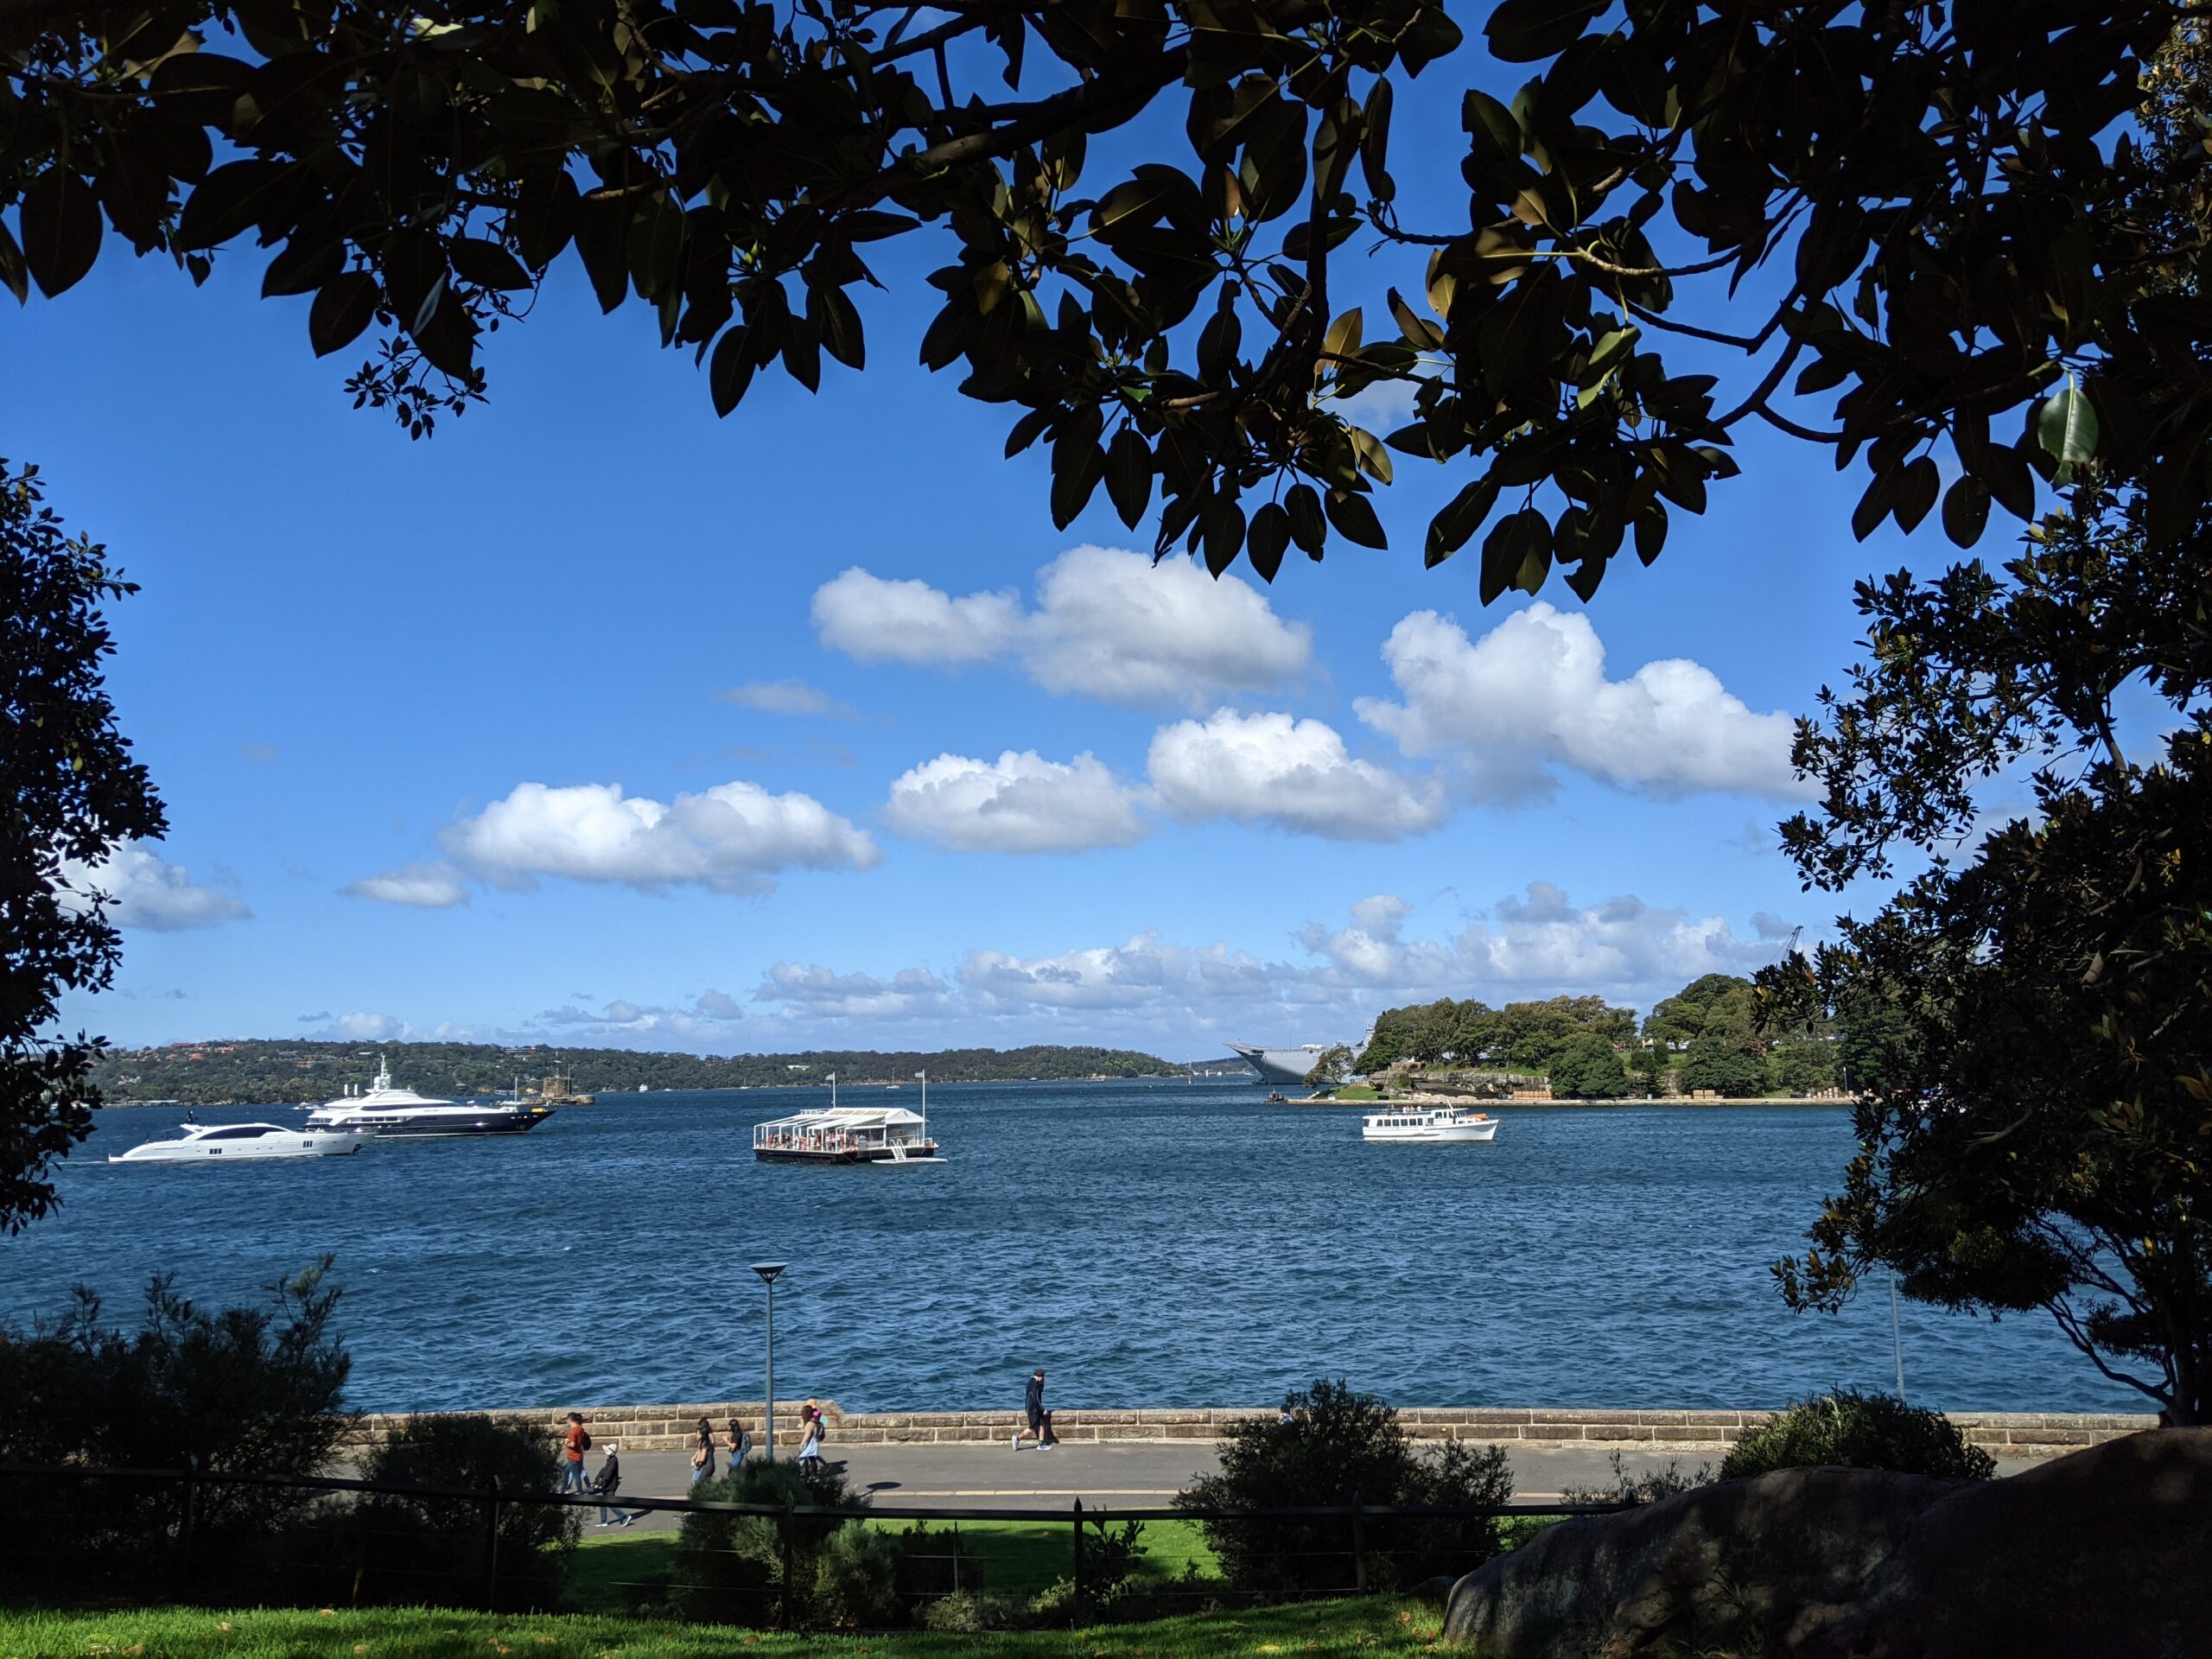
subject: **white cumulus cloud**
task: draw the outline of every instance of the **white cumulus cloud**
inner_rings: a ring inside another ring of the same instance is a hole
[[[1541,798],[1555,785],[1554,767],[1662,798],[1716,791],[1790,799],[1806,794],[1789,765],[1794,722],[1785,712],[1754,713],[1701,664],[1680,658],[1648,663],[1625,680],[1606,678],[1605,647],[1587,618],[1537,601],[1472,642],[1459,623],[1429,610],[1411,614],[1396,625],[1382,651],[1402,701],[1362,698],[1355,705],[1363,721],[1393,738],[1409,756],[1447,759],[1466,769],[1479,795],[1500,802]]]
[[[1147,833],[1127,785],[1088,752],[1066,763],[1046,760],[1033,751],[1007,751],[995,762],[947,753],[911,769],[892,783],[885,819],[895,831],[956,850],[1020,854],[1067,851],[1134,843]]]
[[[1024,628],[1019,596],[1009,589],[955,598],[918,580],[890,580],[853,566],[817,590],[812,601],[812,620],[823,644],[861,661],[946,665],[991,659],[1011,649]]]
[[[122,928],[168,931],[207,927],[252,915],[245,903],[226,893],[192,882],[188,868],[168,862],[142,841],[128,840],[119,842],[97,864],[64,859],[60,868],[62,885],[87,899],[95,893],[105,896],[107,920]]]
[[[442,832],[440,839],[453,859],[472,874],[504,888],[526,887],[540,876],[626,885],[649,890],[690,885],[724,893],[764,892],[773,887],[772,875],[790,868],[868,868],[880,861],[880,850],[868,835],[806,794],[772,794],[755,784],[739,781],[677,797],[671,803],[626,795],[619,785],[551,786],[529,782]]]
[[[1154,563],[1136,552],[1084,545],[1066,551],[1039,571],[1036,607],[1026,609],[1010,589],[956,597],[920,582],[886,580],[855,567],[817,590],[813,621],[823,644],[861,661],[947,666],[1002,658],[1018,660],[1040,688],[1129,705],[1204,704],[1224,695],[1268,690],[1304,671],[1312,656],[1312,629],[1281,620],[1263,593],[1236,575],[1216,580],[1187,559]]]
[[[864,973],[841,974],[822,965],[779,962],[768,970],[753,996],[755,1002],[794,1005],[797,1011],[810,1018],[899,1020],[939,1014],[948,1007],[952,988],[926,969],[905,969],[887,980]]]
[[[467,903],[469,895],[459,873],[450,864],[421,860],[389,872],[350,882],[341,890],[344,893],[379,902],[420,908],[446,908]]]
[[[1388,842],[1433,829],[1447,814],[1442,791],[1433,780],[1408,779],[1382,766],[1351,756],[1340,734],[1325,722],[1277,712],[1244,715],[1224,709],[1204,721],[1187,720],[1160,728],[1151,741],[1147,771],[1158,800],[1169,810],[1188,821],[1219,817],[1246,823],[1261,823],[1338,840]]]

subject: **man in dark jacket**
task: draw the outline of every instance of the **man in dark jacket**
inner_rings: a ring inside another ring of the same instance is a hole
[[[1039,1368],[1033,1371],[1027,1382],[1025,1401],[1025,1410],[1028,1433],[1038,1440],[1038,1449],[1048,1449],[1052,1443],[1049,1438],[1049,1415],[1043,1406],[1046,1371]],[[1018,1428],[1010,1439],[1011,1448],[1019,1451],[1023,1433]]]
[[[609,1441],[605,1447],[605,1462],[592,1480],[590,1491],[601,1498],[596,1525],[602,1528],[611,1525],[627,1527],[644,1511],[626,1511],[618,1506],[610,1506],[608,1501],[618,1492],[620,1484],[618,1443]]]

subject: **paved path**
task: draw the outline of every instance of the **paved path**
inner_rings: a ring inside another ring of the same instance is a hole
[[[854,1488],[869,1492],[878,1504],[1063,1510],[1081,1496],[1087,1509],[1162,1506],[1196,1474],[1215,1471],[1219,1465],[1212,1445],[1205,1442],[1070,1444],[1041,1452],[1028,1446],[1017,1453],[1001,1442],[988,1445],[856,1445],[833,1458]],[[1599,1484],[1611,1475],[1608,1447],[1509,1448],[1519,1501],[1556,1500],[1566,1483]],[[687,1453],[641,1451],[621,1455],[625,1496],[682,1497],[690,1474]],[[1668,1459],[1642,1451],[1624,1453],[1631,1472],[1662,1466]],[[667,1529],[677,1523],[675,1515],[655,1512],[638,1523],[647,1529]],[[1719,1460],[1718,1452],[1681,1453],[1684,1467]],[[594,1471],[602,1460],[596,1452],[587,1459]]]

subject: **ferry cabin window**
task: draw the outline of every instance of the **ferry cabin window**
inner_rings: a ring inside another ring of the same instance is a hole
[[[201,1138],[205,1141],[243,1140],[259,1137],[270,1132],[264,1128],[255,1126],[245,1126],[216,1130]]]

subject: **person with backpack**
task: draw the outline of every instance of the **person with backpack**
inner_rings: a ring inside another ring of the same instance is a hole
[[[605,1459],[601,1469],[593,1478],[590,1490],[601,1498],[596,1525],[601,1528],[615,1525],[628,1527],[645,1510],[626,1511],[609,1502],[620,1490],[619,1443],[608,1442],[605,1448]]]
[[[584,1455],[591,1449],[592,1440],[580,1413],[572,1411],[569,1414],[567,1428],[563,1441],[562,1473],[558,1491],[584,1493],[589,1491],[590,1483],[585,1468]]]
[[[703,1416],[697,1421],[696,1446],[691,1459],[690,1485],[695,1486],[715,1477],[715,1471],[716,1449],[710,1421]]]

